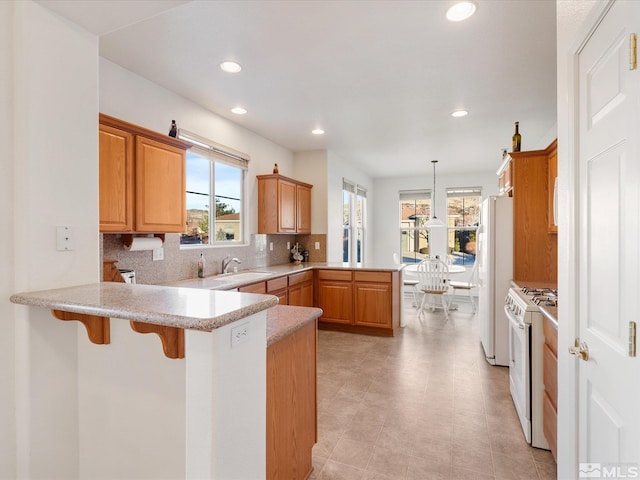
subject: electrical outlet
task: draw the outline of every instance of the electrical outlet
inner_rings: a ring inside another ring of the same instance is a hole
[[[57,250],[60,251],[69,251],[74,250],[74,243],[73,232],[70,226],[58,226],[56,230]]]
[[[320,249],[320,242],[315,242],[315,249],[318,250]]]
[[[242,343],[246,342],[249,338],[249,323],[245,323],[231,329],[231,346],[233,347]]]
[[[269,245],[269,250],[272,251],[273,251],[273,242],[270,242]]]
[[[163,247],[159,247],[161,248],[151,250],[153,251],[152,256],[153,261],[165,260],[164,259],[164,249]]]
[[[290,242],[287,242],[286,246],[287,245],[286,249],[287,247],[287,250],[290,250],[291,246],[290,248]]]

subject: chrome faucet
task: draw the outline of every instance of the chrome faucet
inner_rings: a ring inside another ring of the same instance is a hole
[[[222,261],[222,273],[224,274],[229,273],[228,269],[231,263],[234,262],[238,264],[239,264],[243,263],[237,258],[235,257],[230,259],[230,255],[227,255]]]

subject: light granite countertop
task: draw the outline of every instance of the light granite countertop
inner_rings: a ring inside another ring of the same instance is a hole
[[[14,303],[83,314],[138,321],[152,324],[205,331],[210,331],[274,306],[278,303],[277,296],[219,291],[214,290],[106,282],[94,284],[24,293],[13,294],[9,300]]]
[[[321,308],[277,305],[267,310],[267,345],[269,346],[284,338],[308,323],[318,318],[323,314]]]
[[[386,263],[353,264],[337,262],[333,263],[309,262],[298,264],[292,263],[262,267],[258,267],[253,269],[241,270],[236,273],[214,275],[203,278],[193,278],[162,284],[166,286],[222,290],[229,290],[250,284],[283,276],[316,269],[359,270],[388,271],[401,271],[405,265],[397,265],[390,262]],[[257,274],[248,279],[246,274]]]

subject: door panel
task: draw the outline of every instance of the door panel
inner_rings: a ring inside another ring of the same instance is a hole
[[[640,396],[640,370],[638,358],[628,355],[628,337],[629,321],[636,318],[638,290],[638,206],[640,179],[638,137],[640,118],[638,114],[640,71],[629,69],[629,33],[640,31],[640,2],[615,2],[578,55],[578,86],[579,96],[577,169],[579,190],[578,211],[579,252],[577,252],[579,277],[577,310],[579,322],[579,338],[588,345],[590,357],[587,361],[579,360],[578,381],[579,388],[578,413],[579,462],[616,464],[637,462],[640,449],[639,416],[636,406]],[[561,346],[559,352],[566,352],[566,346]]]

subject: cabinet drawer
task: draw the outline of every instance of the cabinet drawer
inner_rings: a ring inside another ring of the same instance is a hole
[[[352,281],[352,271],[336,270],[318,270],[318,279],[323,280]]]
[[[289,286],[296,285],[303,282],[312,281],[313,277],[313,272],[311,271],[307,271],[296,274],[290,275],[289,275],[288,279]]]
[[[557,412],[545,391],[543,399],[543,432],[549,444],[549,446],[554,458],[557,462]]]
[[[543,381],[545,390],[553,403],[553,406],[557,408],[557,357],[546,343],[543,348]]]
[[[256,283],[237,288],[239,292],[251,293],[255,293],[262,294],[266,293],[266,282],[260,282]]]
[[[558,331],[553,325],[550,320],[545,317],[543,325],[543,330],[545,339],[545,343],[550,346],[549,347],[557,358]]]
[[[267,290],[266,288],[267,293],[269,293],[288,288],[287,287],[287,277],[286,276],[273,279],[267,281]]]
[[[371,282],[386,283],[391,283],[391,272],[384,272],[362,271],[354,272],[355,277],[355,281]]]

